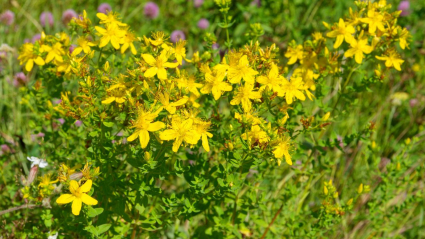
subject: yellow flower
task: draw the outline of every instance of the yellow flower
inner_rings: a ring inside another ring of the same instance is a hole
[[[251,110],[252,106],[251,99],[259,99],[262,97],[260,92],[256,91],[253,91],[254,85],[252,84],[246,84],[243,86],[239,87],[237,92],[234,96],[230,103],[232,105],[237,105],[242,104],[242,108],[243,108],[245,112],[249,112]]]
[[[175,56],[176,59],[179,64],[182,65],[182,60],[184,59],[189,62],[191,62],[190,60],[186,59],[186,50],[184,46],[186,45],[186,41],[185,41],[181,39],[176,43],[176,47],[174,52]]]
[[[286,53],[285,52],[285,57],[290,59],[289,60],[288,65],[292,65],[293,64],[298,60],[302,60],[304,56],[303,47],[302,45],[298,45],[296,48],[290,47],[288,49]]]
[[[31,71],[33,67],[34,63],[35,63],[40,66],[45,65],[45,62],[34,49],[34,45],[31,43],[26,43],[21,47],[20,52],[18,59],[20,61],[20,65],[21,65],[26,62],[25,67],[26,71]],[[43,49],[39,49],[40,54],[41,53]]]
[[[259,125],[253,125],[248,133],[243,133],[241,136],[242,139],[247,140],[252,144],[256,143],[257,141],[261,144],[266,143],[268,142],[270,138],[269,137],[265,131],[263,131]]]
[[[119,19],[118,14],[111,11],[112,12],[108,12],[108,15],[107,15],[103,13],[97,13],[96,16],[101,20],[100,23],[101,24],[110,25],[114,25],[114,24],[118,26],[126,26],[127,24],[120,22]]]
[[[115,49],[119,49],[120,47],[121,38],[124,37],[125,33],[124,31],[120,30],[118,26],[115,24],[109,24],[111,25],[107,25],[106,29],[103,28],[98,26],[95,26],[96,31],[102,36],[100,40],[99,47],[102,48],[104,47],[110,42]]]
[[[116,102],[120,104],[124,103],[126,100],[127,99],[131,99],[131,92],[133,91],[134,87],[133,87],[129,89],[125,83],[121,82],[117,83],[118,84],[113,85],[109,88],[107,90],[109,97],[102,101],[102,104],[109,104],[115,101]]]
[[[364,57],[363,53],[368,54],[372,52],[373,48],[372,46],[367,45],[368,43],[368,39],[366,38],[361,39],[350,42],[351,48],[345,52],[344,56],[347,57],[353,57],[354,54],[355,58],[355,61],[359,64],[361,64]]]
[[[188,119],[183,121],[178,117],[173,117],[171,124],[171,129],[168,129],[160,133],[160,139],[163,140],[175,140],[173,144],[172,151],[177,152],[179,148],[183,141],[189,144],[196,144],[199,139],[199,135],[193,130],[193,121],[192,119]]]
[[[271,69],[270,70],[267,76],[260,76],[257,78],[257,82],[261,84],[260,90],[264,90],[267,87],[274,92],[278,92],[282,89],[281,88],[280,86],[283,80],[283,77],[280,75],[279,74],[278,68],[276,64],[272,63]]]
[[[182,75],[178,80],[178,88],[186,90],[197,96],[200,96],[200,94],[198,90],[199,87],[200,89],[203,85],[199,83],[196,83],[196,77],[192,75],[187,78],[186,76]]]
[[[232,87],[229,83],[225,82],[224,81],[224,80],[226,73],[222,71],[218,72],[217,71],[215,76],[210,73],[206,73],[205,76],[205,80],[206,82],[204,86],[201,90],[201,93],[206,94],[212,93],[215,100],[217,100],[221,97],[224,92],[228,91],[232,91]]]
[[[290,138],[285,136],[278,140],[278,143],[274,148],[273,154],[277,160],[279,166],[280,166],[282,157],[285,157],[285,160],[288,165],[292,165],[291,155],[289,153],[291,147]]]
[[[228,71],[228,78],[230,83],[235,84],[239,84],[242,78],[243,78],[245,82],[252,84],[253,84],[255,80],[254,76],[258,74],[258,72],[253,69],[249,66],[249,64],[246,54],[239,59],[239,60],[237,65],[233,66],[231,65]]]
[[[242,115],[236,112],[234,118],[238,120],[239,122],[246,123],[253,125],[257,125],[262,123],[265,122],[262,118],[256,117],[258,116],[251,112],[247,112],[243,114]]]
[[[73,21],[78,25],[86,29],[88,29],[91,24],[91,23],[90,19],[87,18],[87,14],[85,10],[83,10],[83,14],[76,18],[73,18],[72,21]]]
[[[285,79],[283,84],[282,85],[281,90],[278,95],[278,96],[282,97],[285,96],[287,104],[292,104],[293,102],[293,98],[297,98],[303,101],[305,100],[305,97],[301,90],[305,90],[302,79],[303,78],[299,77],[292,76],[290,81],[289,81]]]
[[[176,111],[176,107],[184,105],[188,101],[188,97],[186,96],[185,96],[181,99],[175,102],[170,103],[170,98],[168,93],[166,92],[162,93],[158,93],[158,96],[159,100],[164,108],[171,114],[174,114]]]
[[[59,167],[58,180],[61,182],[65,182],[69,180],[69,176],[73,174],[75,171],[75,169],[69,167],[64,164],[61,164],[60,169]]]
[[[58,179],[53,181],[51,181],[51,174],[44,174],[43,176],[39,178],[40,182],[38,186],[41,187],[45,187],[50,186],[50,185],[55,183],[58,182]]]
[[[98,167],[94,168],[94,170],[93,171],[89,170],[91,169],[91,165],[87,162],[83,169],[81,171],[82,175],[83,173],[83,178],[86,180],[92,179],[96,177],[100,174],[100,168]]]
[[[128,29],[125,30],[125,35],[121,40],[120,44],[122,44],[121,48],[121,52],[123,55],[125,51],[130,47],[130,49],[133,55],[136,55],[137,53],[136,49],[133,43],[133,42],[137,40],[135,35]]]
[[[162,45],[164,47],[168,47],[166,46],[166,42],[168,38],[168,36],[163,32],[159,31],[152,34],[152,36],[154,39],[155,40],[149,39],[149,40],[151,44],[155,46],[159,46]]]
[[[385,63],[386,67],[391,68],[389,67],[394,67],[396,70],[401,71],[401,64],[405,61],[401,59],[399,55],[395,50],[396,49],[391,49],[387,52],[389,53],[385,56],[376,56],[377,59],[384,61],[386,61]]]
[[[75,215],[79,215],[81,210],[82,204],[83,203],[89,205],[97,205],[98,201],[87,194],[86,193],[90,191],[92,186],[92,180],[88,180],[80,187],[77,181],[73,180],[70,181],[69,189],[71,193],[72,194],[62,194],[56,201],[56,203],[61,204],[67,204],[72,202],[72,213]]]
[[[138,112],[138,117],[136,121],[131,128],[136,128],[136,131],[130,136],[126,139],[130,142],[135,140],[135,139],[139,138],[140,142],[142,148],[146,148],[148,144],[150,139],[149,132],[154,132],[159,130],[165,127],[165,124],[162,122],[156,121],[158,122],[153,122],[158,115],[162,108],[161,108],[155,112],[145,111],[144,107],[141,107]]]
[[[353,36],[351,35],[355,33],[355,31],[354,27],[350,25],[346,25],[346,24],[342,18],[340,18],[339,21],[339,23],[336,29],[328,33],[327,32],[327,36],[332,38],[336,38],[336,42],[334,43],[334,47],[335,49],[339,47],[345,39],[346,42],[349,43],[354,40],[355,40]]]
[[[409,48],[409,43],[407,41],[411,36],[409,32],[405,27],[400,33],[399,42],[400,47],[404,50],[406,47]]]
[[[89,54],[91,51],[91,46],[95,46],[95,44],[89,41],[87,38],[83,37],[79,37],[77,41],[78,44],[78,48],[77,46],[72,53],[73,55],[77,55],[81,53],[82,51],[86,54]]]
[[[367,18],[365,18],[361,19],[362,22],[370,24],[369,25],[369,33],[371,34],[375,34],[377,27],[380,31],[384,32],[385,30],[384,21],[383,23],[384,17],[383,15],[382,15],[373,8],[371,9],[369,9],[367,14]]]
[[[167,72],[165,68],[173,68],[177,67],[179,63],[177,62],[174,63],[168,62],[169,54],[167,50],[163,50],[159,56],[155,59],[152,55],[148,54],[142,54],[142,56],[146,63],[151,66],[144,74],[145,77],[149,78],[154,77],[156,74],[160,80],[165,80],[167,79]]]
[[[47,56],[46,57],[45,62],[48,63],[54,59],[57,61],[61,62],[63,61],[63,57],[61,56],[65,55],[65,52],[62,46],[63,45],[59,43],[55,43],[52,47],[47,45],[43,45],[42,47],[44,52],[48,52]]]
[[[197,120],[199,121],[195,123],[194,128],[197,134],[201,136],[202,141],[202,145],[206,152],[209,152],[210,150],[208,139],[208,137],[211,138],[214,136],[212,134],[208,132],[208,130],[211,124],[211,122],[206,122]]]
[[[24,199],[28,198],[31,198],[31,194],[30,189],[28,186],[25,186],[25,187],[21,189],[22,195],[23,193],[23,197]]]

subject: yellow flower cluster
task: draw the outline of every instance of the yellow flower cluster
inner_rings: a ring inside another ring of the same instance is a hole
[[[341,48],[346,58],[352,58],[360,65],[369,54],[376,52],[376,59],[384,61],[386,66],[399,70],[403,62],[396,51],[393,43],[397,42],[402,49],[408,47],[409,32],[395,25],[399,12],[388,13],[389,5],[383,0],[377,2],[356,2],[359,11],[350,10],[350,16],[331,26],[325,23],[329,31],[326,38],[320,33],[314,33],[313,38],[301,45],[291,42],[284,56],[288,59],[287,65],[283,67],[277,58],[279,50],[273,45],[264,49],[260,47],[258,42],[252,42],[241,49],[229,51],[219,64],[213,64],[211,59],[195,52],[190,60],[186,57],[186,41],[181,40],[174,44],[168,41],[168,36],[162,32],[153,33],[151,37],[136,37],[125,23],[120,22],[117,13],[97,13],[101,26],[90,27],[92,22],[84,15],[73,22],[84,31],[76,40],[78,44],[73,53],[69,53],[69,38],[64,33],[53,36],[42,35],[42,39],[34,44],[25,44],[21,50],[20,61],[30,71],[34,64],[54,66],[58,73],[77,76],[80,80],[80,94],[78,104],[69,104],[68,95],[56,109],[60,112],[77,119],[83,118],[89,115],[89,110],[98,110],[93,105],[101,101],[106,111],[113,112],[119,109],[130,113],[129,142],[139,139],[141,148],[146,149],[153,138],[161,145],[166,141],[173,141],[172,151],[177,152],[181,146],[196,147],[200,140],[203,148],[208,153],[211,149],[209,140],[215,136],[209,132],[211,128],[223,129],[224,125],[213,125],[211,118],[212,110],[202,107],[206,100],[216,101],[216,105],[227,102],[226,107],[234,116],[230,123],[240,122],[244,131],[238,136],[248,148],[257,147],[274,155],[279,165],[283,157],[290,166],[292,162],[290,153],[292,146],[290,138],[284,134],[283,125],[290,116],[287,111],[294,102],[315,98],[311,92],[315,90],[317,79],[326,75],[339,73],[348,60],[342,59]],[[118,49],[124,55],[128,48],[133,55],[127,56],[132,60],[126,65],[121,66],[126,69],[118,73],[107,56]],[[92,62],[96,54],[105,63],[102,68]],[[265,111],[274,114],[276,120],[267,124]],[[330,38],[333,42],[333,51],[329,50],[327,42]],[[236,146],[240,142],[232,138],[224,140],[233,142]],[[196,69],[186,70],[186,65],[193,65]],[[107,113],[102,113],[101,118],[107,117]],[[99,39],[92,39],[96,34]]]

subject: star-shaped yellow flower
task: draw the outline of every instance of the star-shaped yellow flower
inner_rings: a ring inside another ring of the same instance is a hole
[[[349,43],[354,40],[354,37],[351,35],[355,33],[355,31],[354,27],[348,24],[346,26],[346,24],[342,18],[340,18],[339,21],[338,25],[336,29],[328,33],[327,32],[327,36],[332,38],[336,38],[336,43],[335,41],[334,46],[335,49],[338,48],[343,42],[345,38],[345,40],[348,44]]]
[[[154,77],[156,74],[160,80],[165,80],[167,79],[167,72],[165,68],[173,68],[177,67],[179,63],[177,62],[174,63],[168,62],[169,54],[167,50],[163,50],[160,55],[156,58],[149,54],[142,54],[142,56],[146,63],[150,66],[151,66],[144,74],[145,77],[149,78]]]
[[[71,193],[72,194],[62,194],[56,201],[56,203],[61,204],[67,204],[72,202],[72,213],[75,215],[79,215],[82,207],[82,203],[89,205],[97,205],[98,201],[87,194],[91,189],[92,185],[92,180],[88,180],[80,187],[77,181],[73,180],[70,181],[69,189]]]
[[[403,62],[405,61],[401,59],[399,55],[395,50],[396,49],[391,49],[388,53],[387,55],[381,56],[376,56],[376,58],[385,62],[386,67],[391,68],[389,67],[394,67],[396,70],[401,71],[401,64],[405,63]]]

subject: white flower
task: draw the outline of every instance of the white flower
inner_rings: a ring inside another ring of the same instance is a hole
[[[49,231],[49,235],[47,239],[57,239],[58,236],[58,232],[55,233],[57,234],[52,235],[51,236]]]
[[[38,165],[40,168],[44,168],[48,166],[48,164],[44,159],[40,159],[36,157],[32,157],[34,156],[30,157],[27,157],[28,160],[32,162],[31,167],[31,169],[34,165]]]

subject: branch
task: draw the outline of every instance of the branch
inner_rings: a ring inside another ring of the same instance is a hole
[[[278,210],[270,223],[263,234],[261,238],[262,239],[264,239],[266,236],[269,230],[269,229],[273,224],[277,217],[280,213],[284,205],[283,202],[281,206]]]
[[[41,207],[41,205],[29,204],[26,204],[19,206],[8,209],[1,211],[0,210],[0,215],[1,215],[15,211],[22,209],[31,209],[39,207]]]

